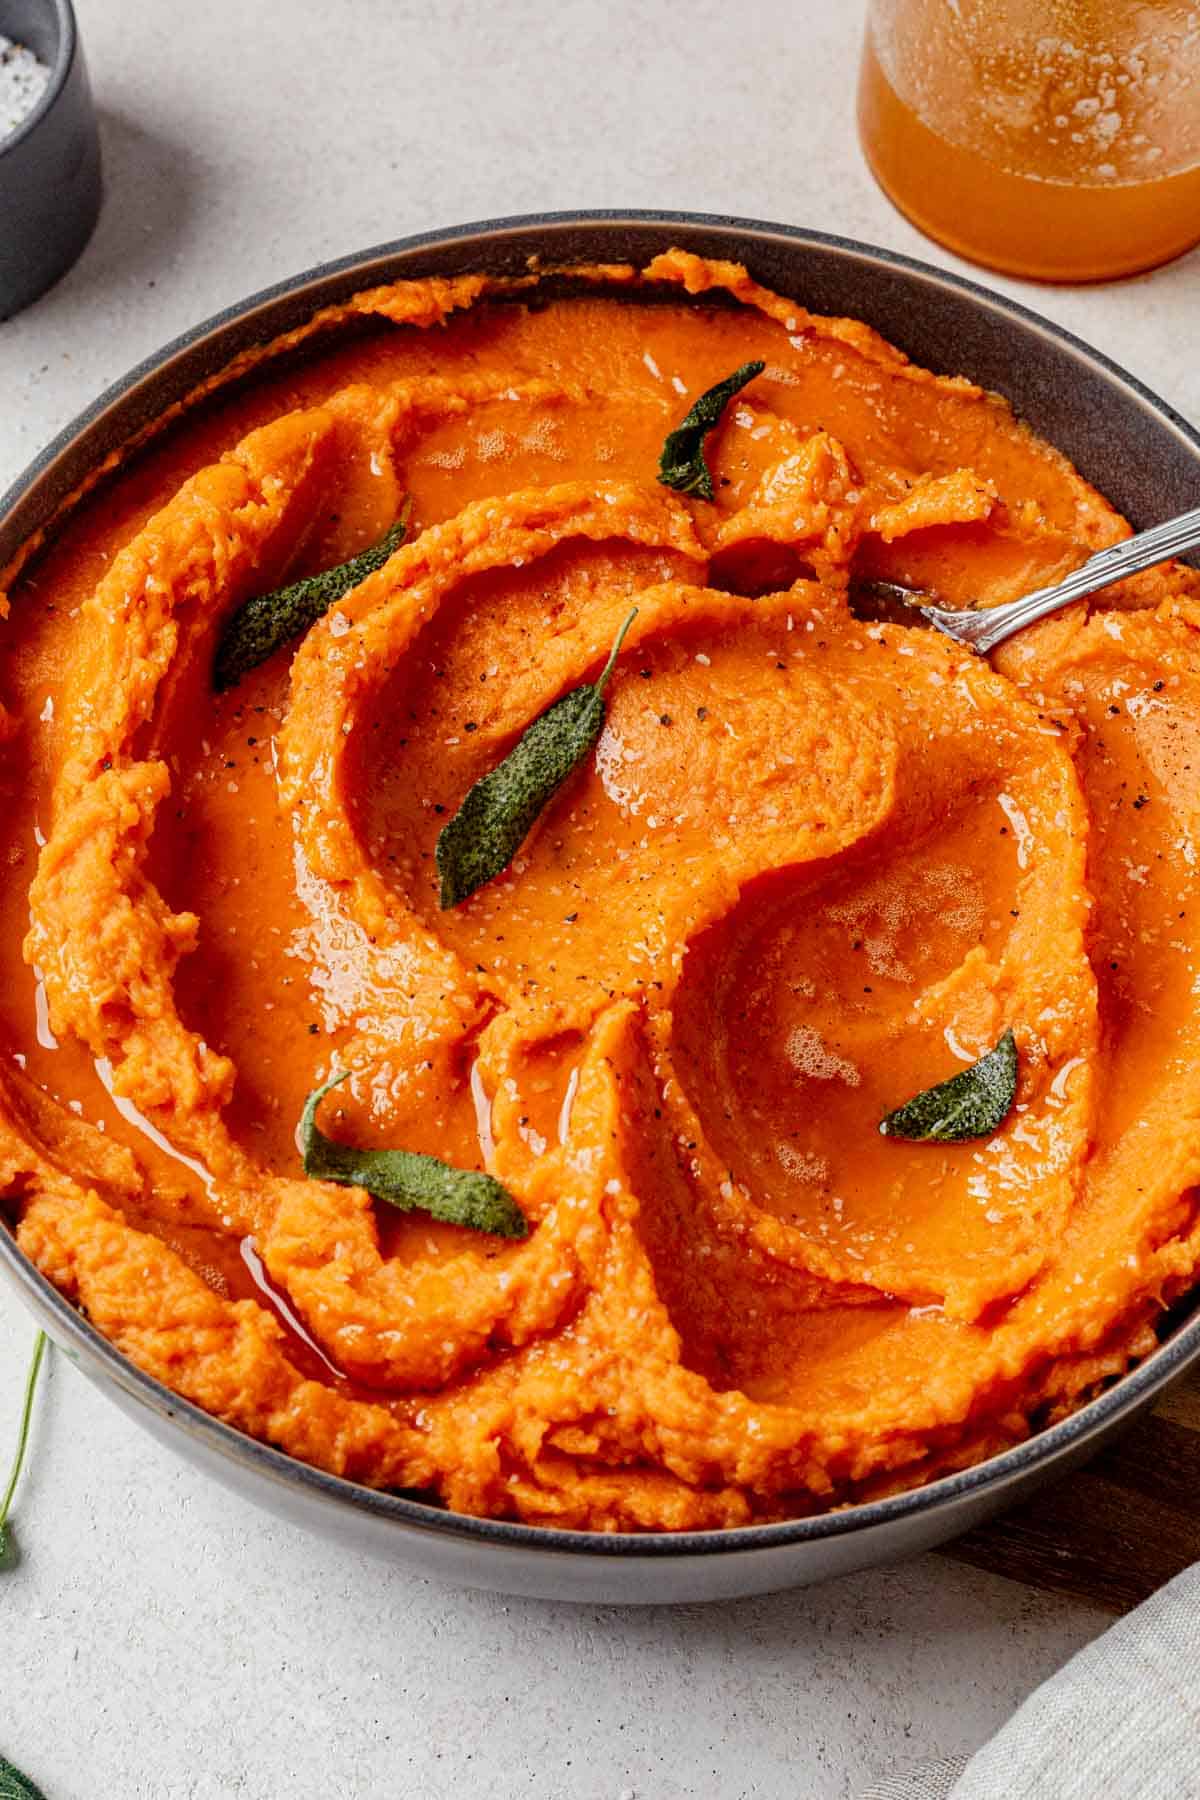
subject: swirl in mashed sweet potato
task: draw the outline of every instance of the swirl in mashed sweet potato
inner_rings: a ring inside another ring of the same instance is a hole
[[[1162,568],[1029,631],[987,663],[928,629],[856,618],[850,580],[874,574],[934,588],[951,603],[1000,602],[1059,574],[1128,529],[1100,496],[992,394],[918,369],[861,323],[818,318],[754,285],[741,269],[670,251],[647,268],[586,271],[569,290],[459,278],[365,293],[206,396],[126,460],[10,575],[4,668],[0,1169],[22,1249],[133,1362],[222,1419],[322,1468],[377,1486],[427,1490],[458,1511],[600,1530],[725,1527],[845,1504],[979,1460],[1075,1405],[1153,1346],[1161,1307],[1194,1282],[1200,1250],[1200,916],[1196,902],[1200,672],[1196,576]],[[551,802],[508,870],[451,911],[440,910],[433,846],[466,793],[555,699],[594,676],[634,605],[597,748]],[[517,1243],[458,1228],[303,1175],[294,1135],[306,1094],[338,1067],[355,1071],[321,1111],[330,1136],[490,1170],[520,1202],[532,1229]],[[412,537],[293,646],[220,695],[211,668],[221,626],[245,599],[377,542],[412,495]],[[973,1062],[1011,1025],[1021,1051],[1017,1105],[993,1137],[954,1144],[892,1142],[877,1131],[888,1109]],[[674,495],[655,480],[662,441],[702,390],[756,358],[767,363],[708,439],[714,503]]]

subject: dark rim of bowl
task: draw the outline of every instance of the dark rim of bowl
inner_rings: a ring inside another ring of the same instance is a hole
[[[59,40],[50,78],[43,93],[34,107],[23,119],[16,129],[0,139],[0,159],[35,130],[44,116],[50,112],[66,82],[75,58],[77,39],[77,26],[71,0],[50,0],[50,5],[58,20]]]
[[[1010,1485],[1036,1466],[1057,1462],[1149,1399],[1200,1356],[1200,1306],[1154,1351],[1081,1409],[998,1455],[899,1494],[793,1520],[693,1532],[596,1533],[457,1514],[400,1494],[373,1489],[318,1469],[221,1421],[143,1372],[85,1319],[20,1250],[10,1229],[0,1230],[0,1259],[39,1315],[49,1316],[54,1336],[76,1349],[122,1390],[160,1416],[178,1424],[232,1463],[246,1465],[264,1481],[307,1489],[315,1499],[419,1529],[519,1550],[599,1557],[672,1557],[780,1548],[898,1522],[915,1514],[940,1511],[965,1496]],[[952,289],[1049,337],[1116,379],[1180,433],[1200,461],[1200,432],[1121,365],[1031,309],[966,278],[896,252],[819,231],[732,216],[636,209],[598,210],[507,216],[416,234],[312,267],[225,308],[142,361],[73,420],[29,465],[0,501],[0,528],[10,510],[65,449],[124,395],[182,351],[265,304],[351,270],[361,270],[368,286],[371,267],[402,252],[523,232],[625,224],[706,229],[776,239],[865,258]],[[69,15],[68,0],[55,1]]]

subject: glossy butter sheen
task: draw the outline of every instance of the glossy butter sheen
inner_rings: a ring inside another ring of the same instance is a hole
[[[138,462],[11,589],[8,916],[33,922],[4,940],[4,1160],[24,1248],[133,1360],[216,1414],[321,1466],[379,1485],[434,1488],[457,1510],[599,1529],[684,1528],[786,1516],[929,1478],[1009,1444],[1151,1347],[1157,1306],[1192,1279],[1196,1162],[1189,746],[1197,732],[1192,576],[1157,573],[1017,641],[991,669],[929,632],[856,623],[844,598],[852,568],[994,600],[1053,577],[1125,527],[1061,458],[970,384],[925,376],[859,324],[814,319],[724,266],[673,253],[652,265],[645,286],[733,292],[736,311],[634,304],[632,271],[611,271],[604,292],[531,310],[477,281],[407,284],[360,298],[356,309],[400,324],[211,406]],[[446,816],[540,710],[599,668],[630,605],[638,605],[594,759],[559,794],[509,872],[448,914],[439,909],[432,849]],[[501,1245],[300,1177],[293,1133],[305,1093],[334,1066],[359,1071],[327,1104],[326,1128],[359,1143],[404,1145],[499,1174],[537,1224],[527,1244]],[[347,557],[381,535],[411,491],[417,535],[288,653],[219,698],[208,680],[219,621],[249,593]],[[1011,1022],[1023,1051],[1018,1109],[994,1141],[956,1146],[892,1144],[874,1129],[885,1110],[978,1055]],[[709,442],[716,504],[684,502],[654,482],[662,440],[704,388],[755,356],[768,363]]]

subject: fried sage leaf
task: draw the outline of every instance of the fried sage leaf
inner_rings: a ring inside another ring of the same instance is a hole
[[[1015,1100],[1018,1071],[1018,1051],[1012,1028],[1007,1029],[992,1050],[974,1064],[944,1082],[918,1094],[882,1119],[879,1129],[883,1135],[917,1141],[953,1142],[988,1136],[995,1132],[1007,1117]]]
[[[329,608],[381,566],[406,539],[411,513],[411,502],[406,500],[399,517],[380,541],[344,563],[247,601],[228,619],[214,659],[213,684],[218,692],[235,685],[252,669],[264,662],[282,645],[307,631]]]
[[[605,719],[604,693],[624,640],[638,610],[634,608],[623,623],[597,682],[581,685],[561,697],[530,725],[504,760],[471,787],[456,814],[440,832],[435,853],[440,882],[440,906],[444,910],[454,907],[508,867],[541,811],[597,742]]]
[[[32,1780],[0,1754],[0,1800],[46,1800],[42,1790],[36,1786]]]
[[[316,1125],[317,1109],[326,1092],[349,1077],[349,1069],[339,1072],[308,1095],[301,1119],[300,1138],[305,1173],[312,1178],[365,1188],[370,1194],[403,1210],[422,1209],[441,1221],[509,1238],[526,1237],[529,1227],[520,1207],[501,1183],[486,1173],[453,1168],[432,1155],[401,1150],[359,1150],[326,1137]]]
[[[44,1332],[39,1330],[36,1335],[27,1374],[18,1429],[17,1442],[6,1486],[0,1498],[0,1570],[11,1567],[17,1558],[11,1530],[7,1522],[11,1505],[21,1474],[28,1442],[35,1392],[48,1341]],[[0,1800],[4,1800],[4,1788],[0,1782]],[[4,1766],[0,1758],[0,1773]]]
[[[712,478],[703,453],[705,438],[717,425],[729,400],[765,369],[765,361],[757,360],[744,364],[700,396],[680,424],[666,438],[660,459],[658,481],[679,492],[712,501],[714,497]]]

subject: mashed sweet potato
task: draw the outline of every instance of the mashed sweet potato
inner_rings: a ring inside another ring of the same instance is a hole
[[[1151,1347],[1161,1307],[1194,1280],[1200,1251],[1200,912],[1195,904],[1200,765],[1200,615],[1190,572],[1161,569],[1028,632],[987,663],[925,628],[863,622],[848,604],[852,578],[879,574],[990,604],[1058,575],[1128,527],[1063,458],[968,381],[930,376],[858,322],[813,317],[727,266],[670,251],[645,270],[593,270],[559,298],[473,279],[379,289],[318,320],[307,349],[209,395],[107,478],[7,580],[0,1015],[0,1172],[23,1251],[137,1364],[217,1416],[310,1462],[371,1485],[426,1489],[460,1511],[601,1530],[724,1527],[839,1505],[982,1459],[1077,1403]],[[451,911],[440,908],[433,848],[447,819],[552,701],[594,677],[633,606],[598,745],[547,807],[509,868]],[[303,1174],[294,1135],[307,1093],[337,1068],[354,1074],[323,1103],[328,1134],[494,1173],[531,1223],[520,1242],[466,1230]],[[381,538],[411,494],[411,538],[291,646],[225,693],[213,689],[213,650],[233,609],[288,578],[334,566]],[[955,1144],[895,1142],[877,1131],[888,1109],[978,1059],[1011,1026],[1021,1052],[1017,1104],[993,1136]],[[663,440],[700,392],[752,358],[766,362],[707,442],[714,502],[673,494],[655,480]]]

